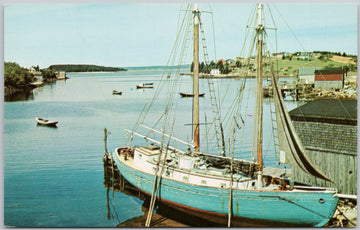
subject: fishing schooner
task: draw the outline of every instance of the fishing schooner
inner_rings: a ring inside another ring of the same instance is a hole
[[[169,102],[165,109],[161,132],[141,124],[136,125],[145,129],[152,133],[160,135],[160,140],[135,132],[135,128],[131,130],[126,130],[129,136],[127,146],[116,148],[112,155],[115,163],[124,178],[140,190],[151,197],[149,216],[145,226],[150,226],[151,216],[156,202],[161,202],[182,211],[229,226],[313,226],[320,227],[326,224],[334,214],[338,200],[335,189],[319,187],[292,181],[287,177],[279,177],[265,172],[263,158],[263,106],[262,77],[263,73],[262,64],[265,28],[262,22],[262,4],[257,4],[256,49],[256,101],[255,120],[256,134],[254,140],[256,144],[256,161],[238,159],[234,157],[233,147],[225,147],[225,141],[220,141],[220,154],[213,152],[205,152],[200,149],[199,84],[199,32],[201,25],[201,13],[196,5],[189,4],[186,16],[190,15],[193,31],[193,108],[191,125],[193,138],[193,143],[186,142],[173,136],[175,119],[169,118],[170,111],[175,105]],[[272,78],[278,133],[280,145],[280,159],[293,167],[298,167],[304,171],[321,179],[331,181],[310,159],[295,132],[276,81],[274,71],[272,71]],[[139,146],[131,144],[135,135],[151,142],[151,144]],[[173,142],[179,142],[186,146],[186,150],[173,146]],[[236,126],[239,126],[234,117],[232,136],[236,131]],[[168,101],[175,100],[175,96],[171,94]],[[217,126],[218,130],[222,130],[221,121]],[[145,120],[141,116],[138,123]],[[229,149],[226,157],[225,150]],[[214,123],[220,121],[215,119]]]

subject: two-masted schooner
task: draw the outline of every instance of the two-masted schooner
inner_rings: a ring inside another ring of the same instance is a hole
[[[193,117],[192,121],[193,139],[193,144],[184,143],[189,149],[184,151],[172,146],[172,141],[181,141],[172,136],[172,132],[166,134],[164,130],[157,131],[161,136],[161,141],[138,133],[133,130],[126,130],[131,140],[136,135],[153,143],[145,147],[133,145],[117,148],[112,154],[115,163],[124,178],[140,190],[151,197],[149,217],[145,226],[149,226],[153,206],[156,202],[160,202],[190,214],[229,226],[324,226],[334,214],[338,200],[335,189],[311,186],[291,181],[287,178],[277,178],[263,174],[264,165],[262,159],[262,96],[262,75],[263,39],[265,28],[262,24],[262,4],[258,4],[257,11],[258,24],[255,29],[256,33],[256,68],[257,72],[256,83],[256,135],[257,161],[235,159],[233,153],[228,156],[223,156],[213,153],[204,153],[200,148],[199,91],[199,34],[200,12],[196,5],[192,10],[193,40],[193,60],[194,64],[193,75]],[[294,130],[273,73],[272,78],[274,89],[274,96],[280,145],[280,155],[285,154],[285,161],[294,167],[298,167],[309,173],[322,179],[329,180],[311,161],[299,140]]]

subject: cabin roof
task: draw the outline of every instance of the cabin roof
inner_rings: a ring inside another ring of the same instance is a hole
[[[317,99],[312,101],[289,112],[290,116],[292,120],[303,121],[309,121],[327,123],[357,125],[357,100],[341,99]]]

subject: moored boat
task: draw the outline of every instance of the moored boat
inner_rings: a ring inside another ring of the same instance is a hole
[[[49,126],[57,126],[55,125],[59,122],[57,121],[53,121],[37,117],[34,119],[36,120],[38,125]]]
[[[112,92],[113,94],[122,95],[122,91],[114,90]]]
[[[183,97],[194,97],[194,94],[186,93],[184,93],[180,92],[180,96]],[[203,93],[199,94],[199,97],[203,97],[205,94],[206,93]]]
[[[139,84],[140,85],[136,85],[137,90],[138,89],[143,88],[155,88],[151,85]]]
[[[334,196],[334,191],[296,184],[291,189],[287,184],[289,180],[282,180],[268,175],[264,175],[267,181],[261,189],[257,189],[259,181],[248,173],[255,165],[250,162],[242,161],[233,161],[238,169],[233,175],[232,196],[232,226],[321,226],[327,223],[334,213],[338,201]],[[168,150],[166,163],[163,168],[164,173],[161,175],[159,171],[158,177],[162,176],[161,183],[161,189],[157,192],[158,201],[177,209],[214,222],[226,225],[228,221],[228,208],[229,190],[231,182],[231,173],[227,172],[225,168],[214,163],[225,159],[214,156],[209,157],[200,153],[196,158],[179,152]],[[129,148],[117,148],[113,154],[113,158],[119,170],[126,180],[146,194],[151,195],[153,190],[154,171],[157,167],[157,161],[160,154],[160,147],[154,145]]]
[[[31,86],[36,87],[40,87],[44,85],[45,84],[41,81],[42,82],[34,82],[30,83]]]
[[[313,226],[320,227],[326,224],[334,214],[338,200],[335,188],[318,187],[293,181],[289,177],[268,172],[264,166],[263,160],[262,105],[263,92],[262,76],[263,40],[265,33],[265,28],[262,24],[262,4],[258,4],[256,11],[258,24],[255,29],[256,52],[256,99],[254,129],[254,159],[244,160],[234,158],[234,137],[236,132],[242,128],[236,117],[244,123],[243,117],[237,113],[232,117],[230,132],[229,145],[225,145],[220,114],[215,112],[214,127],[219,120],[220,139],[220,154],[216,151],[207,152],[200,150],[199,89],[199,49],[198,45],[199,41],[200,13],[196,5],[191,11],[192,15],[186,14],[193,18],[194,40],[193,100],[192,123],[192,140],[190,144],[172,136],[175,119],[168,118],[169,110],[176,107],[171,101],[166,105],[163,117],[164,124],[159,131],[145,126],[141,123],[137,125],[149,130],[153,135],[160,134],[161,140],[135,132],[135,130],[126,130],[128,137],[128,146],[116,148],[112,155],[115,163],[123,177],[138,189],[151,196],[149,216],[145,226],[149,226],[152,210],[156,202],[161,202],[185,212],[229,226]],[[274,71],[272,70],[272,77],[280,153],[280,163],[290,165],[301,169],[305,172],[326,181],[331,181],[310,158],[299,139],[292,124],[279,89]],[[153,143],[146,146],[133,144],[134,135]],[[173,144],[175,142],[180,143],[187,147],[185,151]],[[145,117],[142,113],[138,120],[145,121]],[[213,100],[211,104],[218,108],[216,104],[217,100]],[[169,100],[174,98],[174,94],[169,94]],[[244,91],[241,83],[239,92]],[[209,101],[215,98],[210,94]],[[209,89],[211,94],[215,89]],[[176,81],[173,86],[178,86]],[[177,112],[171,113],[176,116]]]

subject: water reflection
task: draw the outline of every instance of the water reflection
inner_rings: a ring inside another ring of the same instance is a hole
[[[143,193],[135,187],[130,184],[119,172],[116,167],[112,165],[111,158],[104,156],[103,160],[104,162],[104,187],[106,188],[107,206],[107,219],[111,220],[111,212],[113,211],[119,223],[116,227],[144,227],[147,218],[151,197]],[[157,202],[155,209],[154,207],[155,212],[152,218],[150,227],[224,227],[224,226],[184,213]],[[112,192],[112,198],[114,198],[114,192],[120,192],[130,196],[137,197],[138,199],[143,201],[142,208],[143,215],[139,216],[120,222],[116,210],[111,201],[110,194],[110,189]]]
[[[38,123],[35,125],[38,127],[45,127],[49,128],[56,129],[58,128],[56,124],[46,125],[42,125]]]
[[[23,90],[25,91],[21,91],[15,92],[9,95],[5,95],[4,99],[5,101],[5,102],[22,101],[30,100],[34,100],[34,94],[32,90]]]

